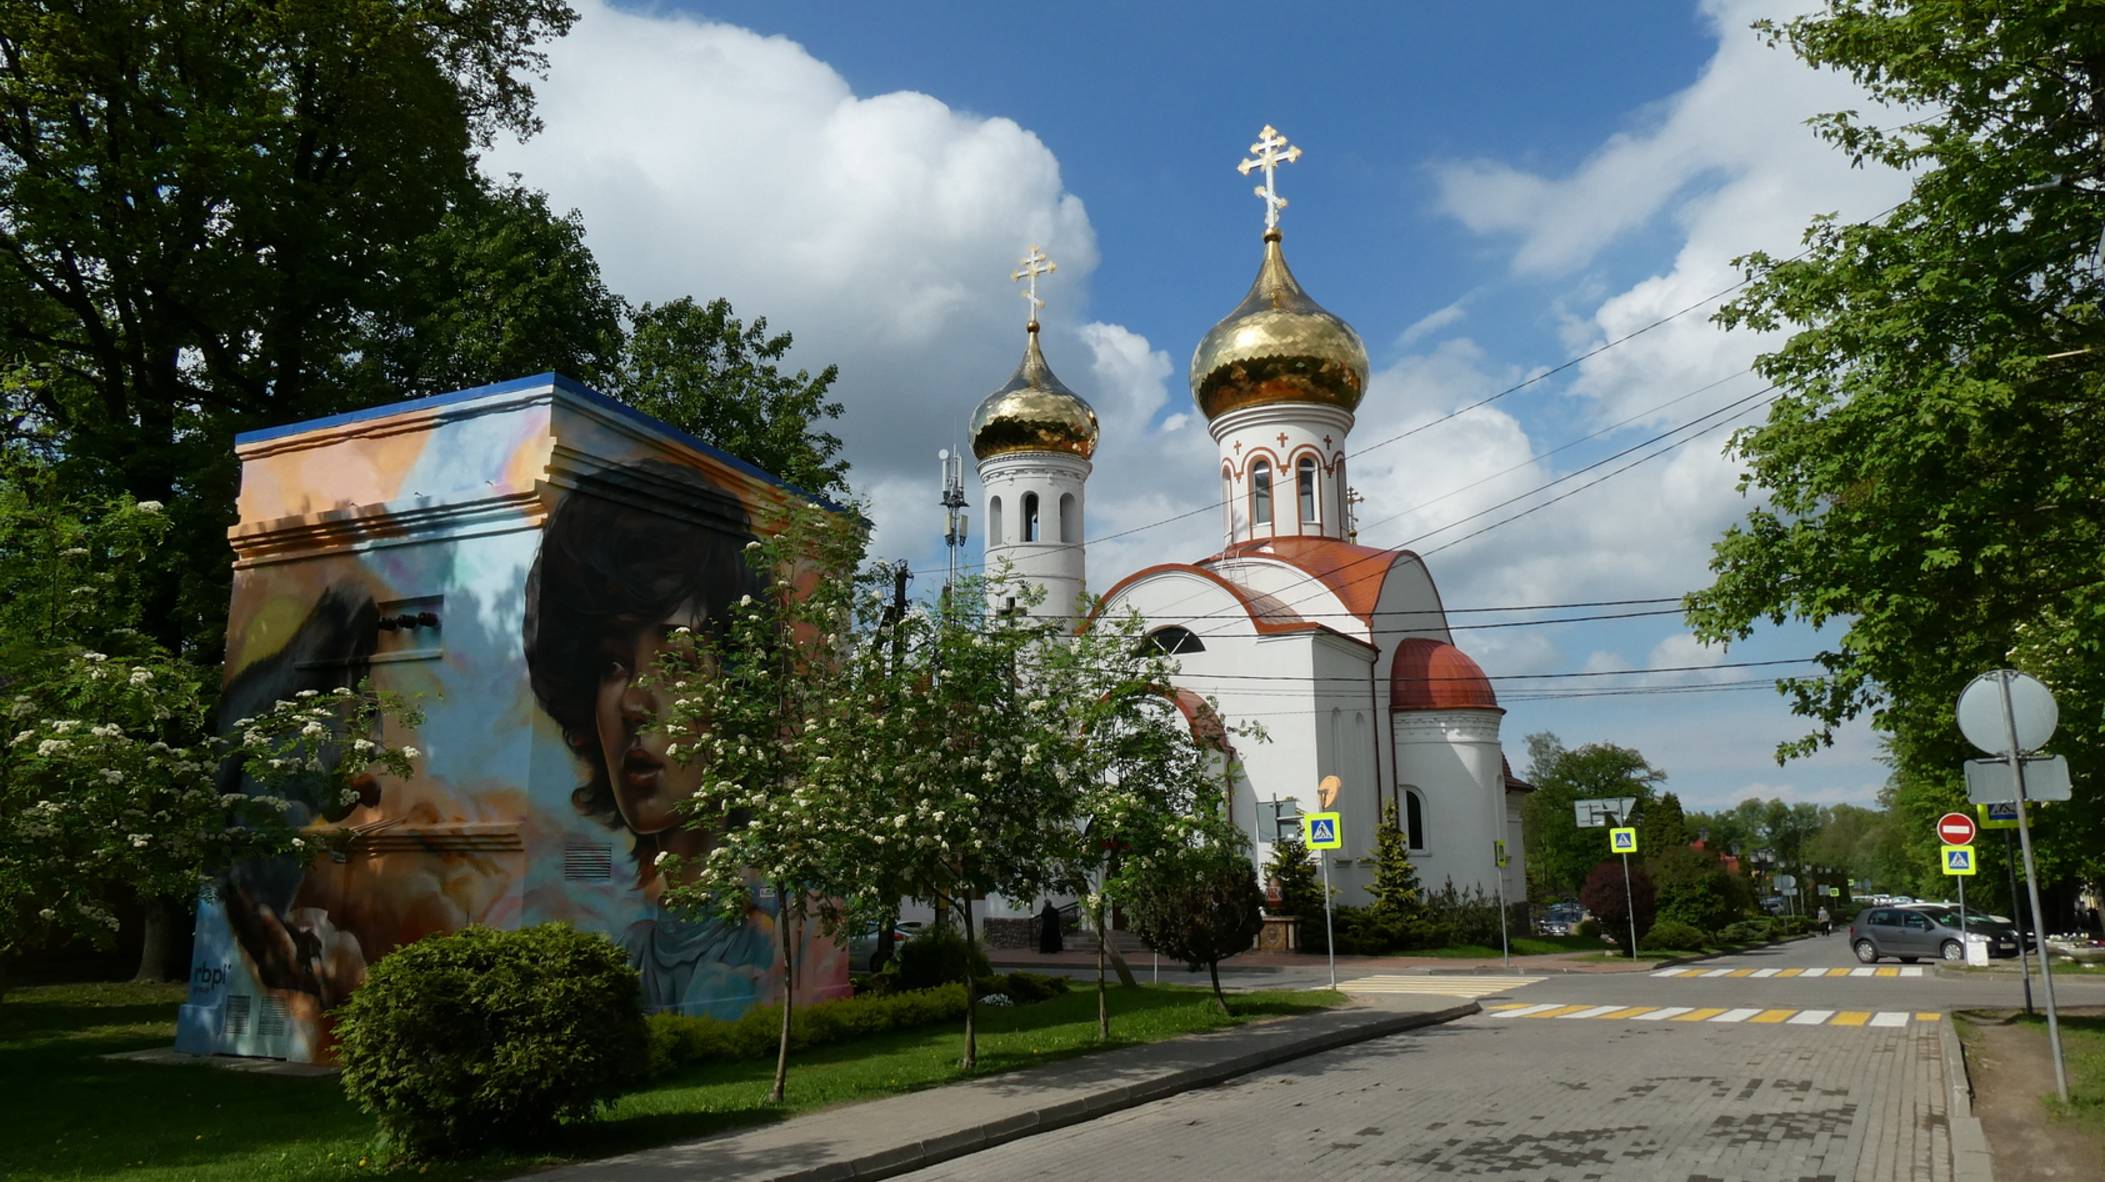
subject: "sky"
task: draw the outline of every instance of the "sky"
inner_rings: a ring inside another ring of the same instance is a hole
[[[1810,115],[1847,108],[1886,118],[1847,78],[1813,71],[1748,28],[1806,5],[1750,2],[1113,5],[839,4],[706,0],[649,6],[573,0],[582,17],[537,87],[544,131],[483,159],[580,212],[609,286],[636,302],[726,296],[741,314],[795,334],[795,366],[836,365],[852,484],[874,518],[873,554],[912,563],[917,594],[934,593],[945,568],[936,451],[960,446],[971,410],[1015,368],[1027,309],[1010,274],[1033,243],[1060,268],[1040,283],[1045,354],[1056,373],[1096,407],[1104,430],[1087,499],[1088,580],[1099,591],[1143,564],[1207,556],[1220,546],[1214,447],[1189,398],[1191,349],[1242,297],[1259,263],[1264,207],[1234,168],[1269,123],[1305,152],[1279,174],[1285,251],[1304,288],[1366,339],[1374,372],[1349,444],[1363,543],[1418,551],[1452,610],[1671,597],[1706,586],[1712,543],[1760,500],[1723,448],[1733,427],[1758,421],[1766,394],[1748,364],[1781,340],[1722,330],[1708,319],[1746,252],[1794,253],[1811,218],[1872,219],[1905,195],[1904,176],[1851,165],[1804,125]],[[1524,770],[1526,734],[1636,747],[1692,809],[1717,809],[1749,796],[1870,804],[1886,775],[1870,728],[1852,724],[1820,755],[1777,766],[1775,746],[1806,732],[1768,681],[1804,665],[1729,666],[1812,656],[1824,638],[1790,624],[1722,649],[1699,646],[1676,614],[1456,631],[1456,641],[1498,681],[1508,755]],[[1459,626],[1644,609],[1636,607],[1454,614]],[[1673,694],[1543,697],[1545,690],[1724,687]]]

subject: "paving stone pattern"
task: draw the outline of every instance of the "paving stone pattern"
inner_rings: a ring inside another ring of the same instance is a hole
[[[975,1155],[911,1176],[922,1179],[1123,1179],[1145,1161],[1147,1176],[1326,1180],[1435,1178],[1716,1180],[1903,1179],[1943,1182],[1953,1176],[1937,1025],[1862,1029],[1844,1040],[1816,1029],[1742,1025],[1500,1021],[1485,1014],[1452,1025],[1379,1040]]]

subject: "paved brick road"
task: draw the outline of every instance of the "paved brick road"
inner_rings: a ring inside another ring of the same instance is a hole
[[[1614,1021],[1515,1021],[1486,1014],[1453,1025],[1385,1039],[975,1155],[913,1176],[920,1179],[1125,1179],[1138,1176],[1221,1179],[1491,1178],[1506,1179],[1950,1179],[1942,1062],[1935,1023],[1846,1030],[1806,1026]]]

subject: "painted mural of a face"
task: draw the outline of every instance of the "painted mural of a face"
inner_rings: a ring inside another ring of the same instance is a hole
[[[664,461],[648,461],[591,477],[565,498],[550,520],[527,584],[523,641],[535,696],[585,766],[588,779],[572,796],[579,810],[637,835],[636,855],[644,865],[682,824],[676,805],[696,787],[697,772],[667,757],[665,732],[651,725],[661,704],[645,677],[678,627],[700,631],[723,624],[731,604],[758,587],[742,551],[752,532],[743,505],[692,469]],[[684,516],[668,516],[667,502],[688,507]]]

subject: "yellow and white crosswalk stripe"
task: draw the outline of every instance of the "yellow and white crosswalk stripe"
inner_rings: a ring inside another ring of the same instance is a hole
[[[1941,1020],[1941,1012],[1881,1011],[1745,1007],[1623,1006],[1610,1004],[1502,1003],[1485,1007],[1486,1016],[1504,1019],[1532,1019],[1537,1018],[1768,1024],[1886,1028],[1906,1027],[1911,1023],[1933,1023]]]
[[[1371,976],[1340,982],[1337,990],[1347,993],[1376,994],[1411,994],[1459,997],[1473,999],[1506,992],[1542,981],[1543,977],[1431,975],[1402,975],[1388,974]]]
[[[1656,978],[1704,979],[1742,979],[1847,977],[1889,979],[1923,977],[1925,971],[1922,966],[1861,966],[1853,968],[1770,968],[1726,967],[1718,968],[1678,967],[1655,971],[1649,975]]]

